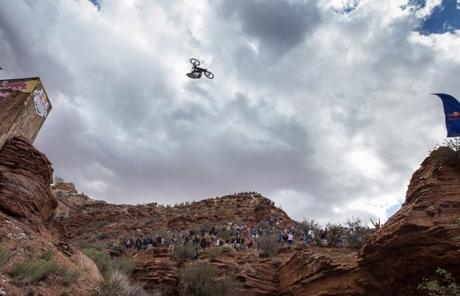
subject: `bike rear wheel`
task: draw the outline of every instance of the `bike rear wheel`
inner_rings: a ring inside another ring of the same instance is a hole
[[[214,78],[214,74],[213,73],[209,71],[205,71],[204,74],[207,78],[212,79]]]
[[[195,59],[196,58],[191,58],[190,60],[191,64],[195,66],[199,66],[200,64],[199,60]]]

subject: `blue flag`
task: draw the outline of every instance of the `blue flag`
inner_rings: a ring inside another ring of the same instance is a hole
[[[447,137],[460,137],[460,103],[453,97],[449,95],[445,94],[433,94],[440,97],[442,101],[444,109],[445,117],[447,132]]]

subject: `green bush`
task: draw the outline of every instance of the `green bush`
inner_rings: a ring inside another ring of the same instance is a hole
[[[47,250],[40,255],[38,259],[34,259],[17,263],[12,266],[10,273],[13,278],[17,281],[25,283],[35,283],[47,279],[51,275],[55,275],[61,277],[64,285],[69,286],[76,282],[80,275],[78,272],[70,270],[66,267],[59,265],[53,261],[53,254],[51,251]]]
[[[50,261],[52,259],[53,255],[53,253],[49,250],[44,251],[40,256],[39,259],[46,261]]]
[[[112,265],[112,261],[110,255],[105,251],[99,251],[93,248],[86,248],[88,249],[83,249],[82,252],[87,256],[94,261],[102,275],[105,277],[109,275],[112,271],[113,267]]]
[[[440,155],[440,164],[442,165],[446,165],[451,166],[455,168],[460,169],[460,139],[458,138],[452,138],[444,141],[438,148],[441,154]],[[442,148],[445,147],[449,149]]]
[[[189,243],[185,245],[184,246],[182,242],[178,241],[177,245],[175,246],[173,254],[174,256],[177,260],[190,259],[195,258],[198,253],[198,248],[196,245]]]
[[[59,267],[56,272],[57,273],[62,277],[62,281],[65,286],[70,286],[78,280],[80,276],[80,273],[76,271],[70,270],[64,267]]]
[[[212,230],[213,226],[211,223],[207,222],[199,226],[200,230],[200,231],[204,233],[205,232],[209,233]]]
[[[108,239],[110,237],[107,233],[103,232],[101,234],[100,232],[97,236],[96,235],[97,239],[102,240]]]
[[[359,218],[357,219],[348,219],[346,223],[345,222],[347,230],[347,231],[345,236],[349,247],[358,249],[362,247],[368,238],[370,236],[371,232],[370,228],[365,226],[364,225],[360,219]]]
[[[229,239],[233,236],[232,235],[231,231],[230,231],[225,228],[221,228],[217,230],[217,236],[223,239],[224,240]]]
[[[341,224],[334,224],[328,223],[326,227],[326,239],[330,247],[331,246],[339,246],[342,242],[342,238],[346,236],[346,232],[344,228]]]
[[[264,236],[263,236],[258,239],[258,243],[259,255],[261,257],[271,257],[277,255],[279,250],[279,244],[276,235],[272,234],[268,234]]]
[[[80,240],[78,243],[80,249],[87,249],[95,247],[87,241],[83,240]]]
[[[5,266],[7,262],[11,257],[11,251],[6,248],[2,246],[0,246],[0,270],[2,270]]]
[[[116,270],[123,274],[127,275],[127,276],[131,275],[132,271],[134,270],[136,265],[134,261],[130,258],[124,257],[117,257],[112,260],[112,270]]]
[[[460,296],[460,288],[455,281],[455,280],[449,272],[444,269],[437,267],[435,275],[432,279],[424,279],[422,283],[418,286],[418,290],[421,290],[425,295],[432,296]]]
[[[218,257],[223,253],[224,249],[223,247],[219,246],[215,246],[210,250],[208,256],[210,260],[214,259]]]
[[[131,284],[129,281],[128,276],[117,271],[115,271],[101,281],[95,291],[95,296],[151,296],[162,295],[155,292],[149,293],[144,290],[142,286],[135,284]]]
[[[33,283],[38,282],[45,279],[49,276],[54,273],[58,273],[58,267],[55,263],[51,261],[37,260],[27,261],[18,263],[13,266],[11,272],[12,277],[17,281],[28,283]]]
[[[321,228],[317,222],[313,219],[309,219],[309,220],[304,219],[299,225],[300,229],[307,235],[310,230],[312,231],[314,235],[314,239],[319,246],[320,243],[320,236]]]
[[[208,263],[204,262],[197,262],[190,267],[182,271],[181,272],[179,278],[179,286],[180,294],[185,296],[219,296],[234,295],[234,284],[228,277],[219,277],[216,269]]]
[[[120,256],[123,255],[126,249],[123,245],[119,244],[113,246],[112,247],[111,245],[110,250],[112,254],[116,254],[116,256]]]
[[[104,278],[109,278],[110,274],[116,271],[127,276],[131,274],[135,267],[135,263],[132,259],[125,257],[115,257],[113,260],[110,255],[107,251],[100,251],[96,249],[92,248],[82,249],[83,253],[93,260]]]

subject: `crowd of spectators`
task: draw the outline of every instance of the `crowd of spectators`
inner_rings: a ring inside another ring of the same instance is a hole
[[[209,249],[215,247],[223,247],[232,248],[236,250],[245,250],[258,248],[261,238],[268,237],[277,242],[280,246],[294,246],[347,247],[355,248],[360,247],[371,233],[372,229],[363,225],[360,220],[350,221],[344,226],[337,224],[328,224],[326,227],[322,228],[312,221],[291,224],[287,224],[282,221],[277,221],[276,217],[270,217],[267,221],[263,221],[251,226],[244,224],[211,225],[206,224],[194,230],[165,230],[160,234],[151,235],[145,234],[124,238],[114,244],[121,245],[131,252],[138,252],[158,248],[166,249],[173,252],[177,246],[194,246],[199,251]]]

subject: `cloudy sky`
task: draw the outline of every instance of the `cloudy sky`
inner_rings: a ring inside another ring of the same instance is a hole
[[[294,219],[313,218],[322,221],[343,221],[347,217],[387,217],[396,210],[404,199],[410,176],[435,145],[446,136],[441,102],[429,93],[444,92],[460,97],[459,75],[460,67],[460,4],[455,0],[200,0],[117,0],[5,0],[0,4],[0,79],[41,76],[54,107],[34,144],[52,160],[57,175],[75,183],[79,190],[93,197],[116,203],[139,203],[156,201],[171,204],[243,191],[257,191],[272,199]],[[185,76],[190,67],[190,57],[196,57],[215,74],[215,79],[192,80]]]

